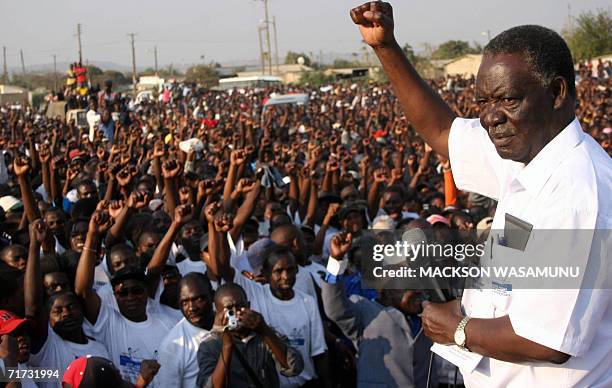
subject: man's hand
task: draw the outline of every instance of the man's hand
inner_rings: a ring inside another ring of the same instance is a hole
[[[143,388],[148,386],[152,381],[158,372],[160,368],[160,364],[155,360],[150,359],[144,359],[141,363],[139,375],[135,386],[139,388]]]
[[[379,184],[382,184],[387,182],[388,178],[386,169],[382,168],[380,168],[374,171],[374,181]]]
[[[48,230],[46,225],[42,219],[38,219],[34,221],[29,225],[29,231],[30,241],[37,241],[41,245],[47,240],[48,236]]]
[[[325,225],[329,225],[333,216],[335,216],[338,212],[340,208],[340,204],[336,203],[331,203],[328,207],[323,223]]]
[[[453,301],[441,304],[428,302],[428,301],[423,302],[423,311],[421,315],[425,335],[434,342],[444,344],[454,343],[454,334],[458,325],[463,318],[459,300],[453,300]]]
[[[181,165],[175,160],[170,160],[168,161],[162,165],[162,173],[164,178],[167,179],[172,179],[178,176],[181,170]]]
[[[257,182],[249,178],[241,178],[238,182],[235,190],[236,192],[241,194],[245,194],[253,190],[256,186]]]
[[[342,259],[345,255],[350,249],[352,242],[352,233],[339,233],[333,236],[330,243],[330,253],[332,257],[338,259],[338,260]]]
[[[230,231],[233,227],[233,215],[230,213],[222,212],[218,212],[214,218],[214,227],[217,232],[222,233],[226,233]]]
[[[236,316],[240,326],[256,332],[260,334],[265,331],[268,327],[261,314],[255,311],[244,307],[236,312]]]
[[[89,232],[94,234],[101,235],[105,234],[112,225],[112,220],[109,215],[108,211],[96,211],[92,216],[89,223]]]
[[[221,204],[218,202],[212,202],[206,206],[204,213],[205,213],[206,220],[210,223],[214,223],[216,213],[221,209]]]
[[[112,219],[116,219],[121,213],[123,209],[124,205],[124,204],[123,200],[114,200],[109,203],[108,210],[109,214]]]
[[[350,15],[354,23],[358,25],[364,42],[373,47],[381,47],[388,46],[394,43],[395,39],[393,33],[393,29],[394,25],[392,8],[389,3],[378,1],[372,1],[364,4],[351,10]]]
[[[121,170],[116,176],[117,181],[120,186],[125,187],[130,185],[133,179],[132,173],[130,168],[126,166],[126,167]]]
[[[150,200],[149,196],[146,192],[141,190],[142,191],[134,191],[129,197],[127,203],[128,207],[138,210],[143,208],[147,206]]]
[[[233,166],[239,166],[243,164],[246,160],[245,152],[242,150],[236,150],[231,152],[230,157],[230,164]]]
[[[14,165],[13,167],[15,175],[19,177],[27,175],[30,171],[31,167],[27,158],[23,157],[16,157],[14,161]]]
[[[41,162],[41,163],[45,164],[50,162],[51,158],[51,153],[48,145],[46,144],[41,144],[39,151],[39,158]]]
[[[162,158],[165,156],[165,152],[164,143],[160,141],[159,141],[155,143],[153,153],[153,158]]]
[[[183,205],[178,206],[175,208],[174,217],[174,222],[175,222],[179,225],[183,225],[192,219],[193,207],[191,204],[185,204]]]

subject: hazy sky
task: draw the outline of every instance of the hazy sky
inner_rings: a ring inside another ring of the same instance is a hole
[[[224,63],[258,58],[257,26],[264,14],[262,0],[175,0],[171,1],[151,0],[106,0],[102,1],[80,0],[23,0],[15,1],[1,0],[0,5],[0,45],[7,46],[7,57],[10,67],[19,66],[19,49],[23,49],[26,66],[52,62],[52,54],[57,54],[59,63],[76,59],[76,25],[79,21],[83,26],[82,40],[84,57],[90,60],[114,62],[123,65],[131,65],[131,52],[127,33],[136,32],[136,56],[139,67],[153,65],[153,46],[157,43],[160,65],[198,62],[203,54],[206,61],[213,60]],[[543,0],[461,0],[396,0],[391,2],[395,9],[396,35],[400,43],[410,42],[417,50],[422,50],[424,43],[438,44],[449,39],[458,39],[486,43],[486,37],[480,33],[489,29],[493,35],[511,26],[528,23],[544,25],[559,31],[567,20],[569,2],[573,16],[587,10],[610,9],[612,0],[573,0],[569,1]],[[287,50],[320,53],[351,53],[360,51],[360,37],[348,14],[349,9],[362,2],[347,0],[269,0],[270,19],[276,15],[281,62]]]

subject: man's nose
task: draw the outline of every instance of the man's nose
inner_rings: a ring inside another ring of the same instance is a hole
[[[481,115],[481,120],[484,127],[488,129],[504,123],[506,119],[506,117],[500,109],[498,109],[497,105],[493,103],[482,110]]]

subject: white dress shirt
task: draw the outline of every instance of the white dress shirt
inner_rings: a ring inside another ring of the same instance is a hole
[[[533,231],[548,229],[595,230],[612,229],[612,160],[591,136],[583,132],[576,118],[542,149],[528,165],[500,158],[480,121],[456,118],[452,125],[449,138],[449,154],[455,182],[459,189],[486,195],[499,201],[491,230],[504,230],[505,214],[510,214],[533,225]],[[461,301],[467,315],[476,318],[495,318],[508,315],[516,335],[570,355],[570,359],[560,366],[549,363],[511,363],[484,357],[474,372],[462,371],[466,387],[612,387],[612,289],[512,289],[501,292],[489,288],[466,290]],[[603,274],[609,282],[611,267],[605,257],[605,250],[590,245],[559,240],[547,242],[560,246],[562,254],[554,258],[555,263],[579,265]],[[496,249],[512,250],[498,245]]]

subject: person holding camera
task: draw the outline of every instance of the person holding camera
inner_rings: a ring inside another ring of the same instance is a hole
[[[197,356],[199,368],[196,386],[221,388],[234,387],[276,388],[280,386],[278,372],[285,376],[297,376],[302,372],[304,364],[300,352],[287,345],[287,339],[280,336],[266,324],[261,314],[251,309],[245,291],[236,283],[228,283],[221,286],[215,294],[215,303],[216,313],[211,335],[204,340],[199,348]]]

